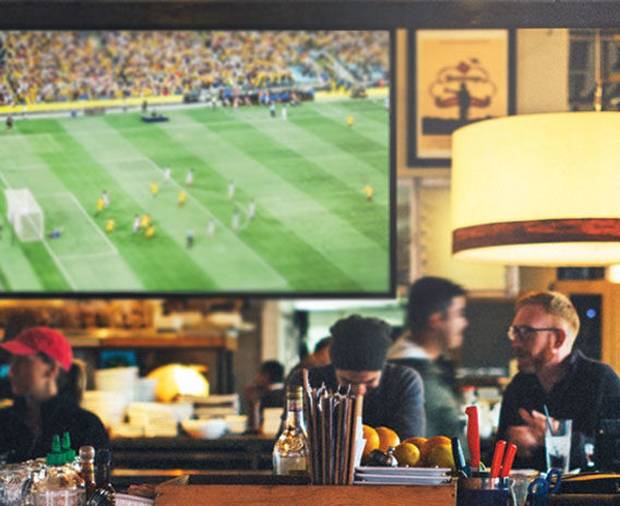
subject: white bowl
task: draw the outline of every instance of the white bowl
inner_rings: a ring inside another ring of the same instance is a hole
[[[235,434],[241,434],[245,432],[247,427],[247,423],[248,417],[245,415],[229,415],[224,417],[229,431],[229,432]]]
[[[227,426],[225,420],[221,419],[197,420],[186,419],[181,422],[183,428],[191,437],[199,439],[215,439],[220,437],[225,433]]]

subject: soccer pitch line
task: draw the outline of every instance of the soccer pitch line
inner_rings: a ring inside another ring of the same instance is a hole
[[[0,172],[0,180],[2,181],[3,185],[6,189],[10,189],[11,187],[11,186],[6,177],[3,173],[1,169]]]
[[[118,256],[118,252],[103,252],[99,253],[76,254],[72,255],[63,255],[60,257],[64,260],[69,260],[91,258],[98,258],[105,257]]]
[[[47,240],[43,239],[42,242],[48,252],[67,281],[71,287],[73,291],[77,291],[77,286],[76,284],[63,265],[58,256],[54,253],[52,249],[48,243]]]
[[[42,238],[42,243],[65,278],[66,280],[74,291],[78,288],[76,284],[62,264],[62,263],[55,253],[53,251],[45,239],[46,238]],[[0,170],[0,178],[7,189],[11,188],[11,186],[6,178]]]
[[[90,223],[109,246],[112,251],[114,255],[119,255],[118,249],[116,247],[111,241],[101,230],[96,223],[92,218],[86,211],[81,204],[77,199],[73,193],[67,192],[63,192],[69,195],[79,209],[84,215]],[[90,255],[83,255],[86,256],[92,256]]]

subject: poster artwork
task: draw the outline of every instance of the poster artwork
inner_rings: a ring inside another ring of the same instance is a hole
[[[418,30],[415,36],[415,74],[416,80],[415,95],[415,157],[418,161],[425,159],[451,159],[451,135],[456,129],[476,121],[504,116],[509,113],[509,34],[508,30]]]

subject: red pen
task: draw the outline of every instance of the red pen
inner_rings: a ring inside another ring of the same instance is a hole
[[[480,449],[479,426],[477,406],[468,406],[465,411],[468,418],[467,427],[467,438],[470,456],[470,467],[472,472],[478,471],[480,466]]]
[[[507,444],[505,440],[499,440],[496,444],[494,450],[490,475],[491,479],[499,477],[499,475],[506,445]]]
[[[517,450],[517,446],[512,443],[508,444],[502,465],[500,477],[504,478],[508,477],[512,467],[515,457]]]

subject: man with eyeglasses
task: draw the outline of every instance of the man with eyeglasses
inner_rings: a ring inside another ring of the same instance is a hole
[[[580,324],[576,310],[568,298],[559,292],[543,291],[524,294],[516,303],[516,313],[508,332],[518,364],[519,372],[508,386],[503,397],[498,434],[498,438],[514,442],[518,447],[516,466],[545,470],[544,434],[547,422],[543,411],[547,405],[553,427],[556,419],[572,419],[573,429],[570,468],[583,467],[586,463],[584,448],[585,442],[592,442],[598,425],[603,398],[607,396],[620,396],[620,380],[612,368],[605,364],[585,357],[580,351],[573,348]]]

